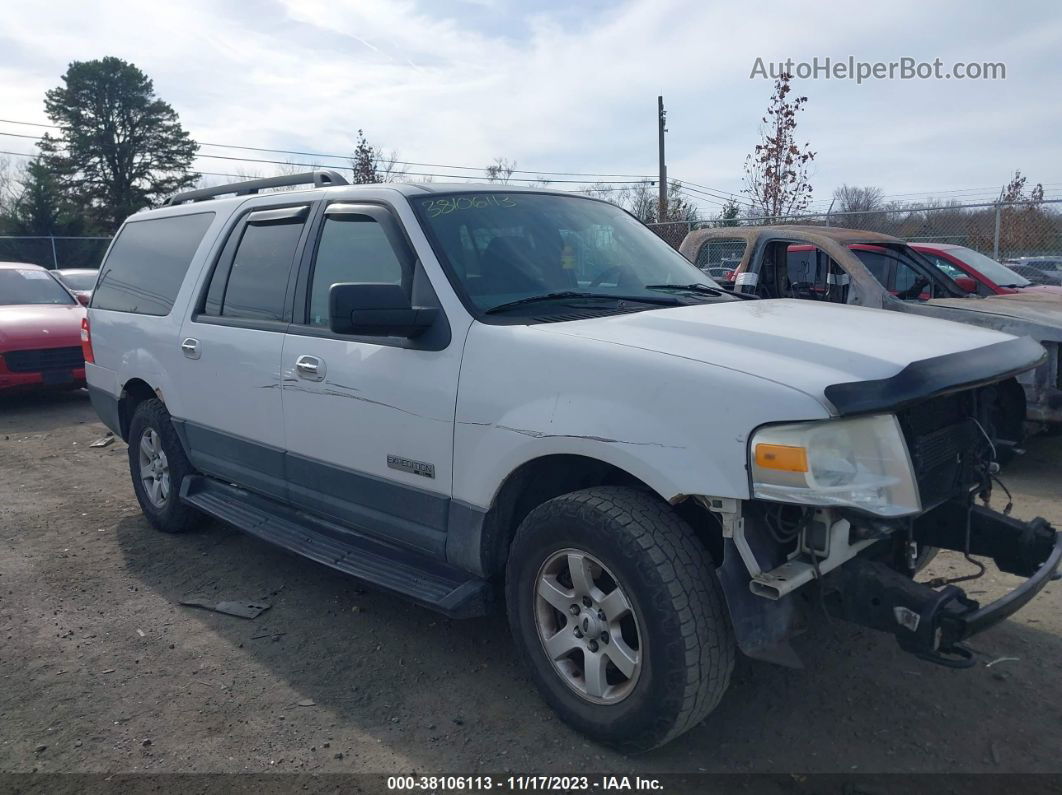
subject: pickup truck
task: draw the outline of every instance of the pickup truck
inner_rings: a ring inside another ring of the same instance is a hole
[[[336,172],[322,171],[190,191],[126,220],[107,253],[82,332],[90,396],[103,421],[127,442],[132,488],[149,523],[163,532],[184,532],[210,517],[456,619],[504,610],[518,652],[543,696],[566,722],[600,742],[633,752],[662,745],[706,718],[727,689],[736,652],[789,665],[799,664],[790,639],[824,612],[892,634],[903,648],[927,660],[955,666],[972,664],[966,639],[1005,618],[1033,598],[1056,571],[1062,551],[1057,533],[1045,520],[1021,521],[989,508],[995,454],[988,432],[996,388],[1044,359],[1039,343],[986,329],[863,308],[797,301],[758,301],[727,293],[625,211],[600,200],[543,190],[440,184],[350,185]],[[952,582],[915,582],[917,564],[934,548],[960,549],[1027,579],[1004,599],[981,606]]]
[[[785,297],[875,308],[902,313],[950,320],[1031,338],[1041,343],[1048,353],[1039,366],[1020,374],[998,388],[995,423],[999,443],[1011,451],[1017,450],[1029,432],[1062,425],[1062,304],[1053,293],[1035,292],[985,296],[973,295],[923,254],[899,238],[871,232],[842,228],[780,225],[696,230],[687,235],[679,250],[693,262],[703,249],[723,246],[740,251],[740,263],[733,271],[733,284],[741,294],[772,298]]]

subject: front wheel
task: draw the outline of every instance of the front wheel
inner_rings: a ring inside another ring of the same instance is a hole
[[[599,487],[557,497],[532,510],[516,533],[507,568],[507,609],[514,638],[543,697],[567,723],[596,740],[628,752],[647,750],[665,743],[696,725],[717,705],[727,687],[734,660],[734,642],[713,563],[691,529],[663,500],[626,487]]]

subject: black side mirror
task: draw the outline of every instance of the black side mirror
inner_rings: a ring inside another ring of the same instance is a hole
[[[369,283],[339,283],[331,286],[329,293],[329,317],[331,330],[338,334],[402,337],[413,338],[426,331],[435,321],[438,311],[435,307],[413,307],[404,289],[400,285]]]

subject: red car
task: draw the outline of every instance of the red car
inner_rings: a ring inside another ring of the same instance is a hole
[[[85,386],[85,364],[81,345],[83,324],[86,319],[86,312],[74,295],[47,270],[37,265],[0,262],[0,394],[16,389],[37,388],[77,388]]]
[[[968,292],[975,292],[981,295],[1025,293],[1052,293],[1062,296],[1062,286],[1038,285],[985,255],[964,246],[941,243],[910,243],[911,247],[925,256]]]

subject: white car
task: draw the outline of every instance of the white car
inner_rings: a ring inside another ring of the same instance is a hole
[[[597,740],[630,751],[658,746],[697,724],[716,706],[727,687],[736,650],[792,665],[791,637],[826,605],[834,614],[895,635],[903,649],[954,667],[971,661],[963,639],[1003,619],[1036,595],[1057,568],[1062,546],[1046,521],[1021,522],[973,503],[973,493],[990,491],[994,449],[983,429],[993,384],[1041,361],[1043,349],[1029,339],[932,319],[801,301],[759,301],[728,294],[635,219],[607,202],[556,192],[461,185],[348,185],[336,172],[317,172],[188,192],[125,221],[105,259],[84,330],[89,390],[100,417],[128,442],[133,489],[149,522],[167,532],[187,530],[208,515],[452,617],[481,615],[504,604],[516,643],[545,699],[572,725]],[[1004,600],[981,608],[955,586],[914,583],[916,565],[934,547],[965,549],[1028,579]],[[266,188],[303,184],[307,191],[261,193]]]

